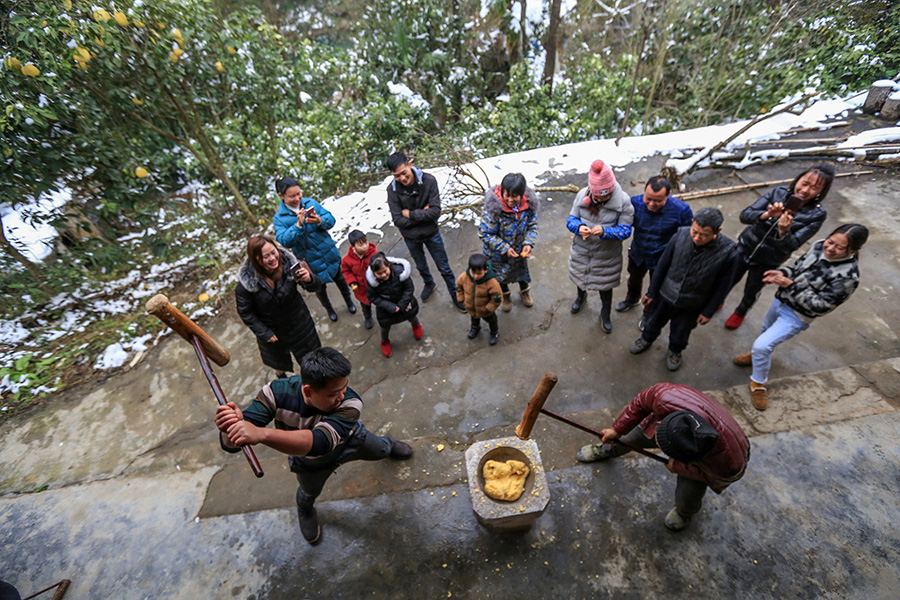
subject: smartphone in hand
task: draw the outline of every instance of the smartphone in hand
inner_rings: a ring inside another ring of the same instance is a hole
[[[792,194],[788,197],[784,203],[784,210],[796,214],[802,206],[804,202],[804,200],[798,196]]]

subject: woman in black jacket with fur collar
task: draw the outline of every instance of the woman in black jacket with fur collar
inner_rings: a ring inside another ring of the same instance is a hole
[[[299,363],[304,354],[321,346],[312,317],[297,287],[298,283],[309,292],[314,292],[321,288],[321,282],[311,271],[302,266],[297,269],[298,280],[288,271],[297,261],[287,249],[276,247],[274,240],[265,236],[253,236],[248,242],[247,248],[248,256],[239,269],[239,281],[235,291],[237,312],[243,321],[255,333],[263,363],[275,370],[278,377],[283,377],[293,370],[291,352]]]

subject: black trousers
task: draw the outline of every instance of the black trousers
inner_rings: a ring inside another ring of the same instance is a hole
[[[741,255],[732,283],[732,287],[736,286],[746,272],[747,276],[741,301],[734,312],[739,316],[744,317],[756,302],[765,284],[762,282],[763,274],[767,271],[777,268],[777,265],[763,265],[751,262],[748,263],[745,258]]]
[[[675,498],[675,505],[678,513],[685,517],[693,516],[701,510],[703,498],[709,486],[704,482],[677,475]],[[620,438],[622,441],[641,448],[658,448],[655,438],[648,438],[640,427],[636,427]],[[620,443],[603,446],[611,457],[618,457],[631,451]]]
[[[691,332],[697,325],[697,321],[702,309],[680,309],[675,307],[667,301],[660,297],[651,304],[652,311],[646,321],[642,336],[645,341],[652,342],[658,338],[663,327],[668,323],[670,327],[669,340],[669,351],[679,353],[687,347]]]
[[[334,282],[348,306],[352,303],[352,293],[350,288],[345,279],[340,271],[338,271],[337,275],[332,278]],[[323,283],[322,287],[315,293],[318,299],[326,310],[333,309],[327,294],[327,284]]]
[[[497,313],[493,313],[482,319],[488,324],[490,333],[494,333],[498,332],[498,318],[496,314]],[[472,328],[480,329],[481,325],[480,318],[470,316]]]

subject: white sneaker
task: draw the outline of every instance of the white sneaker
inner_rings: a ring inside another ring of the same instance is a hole
[[[691,522],[691,516],[682,516],[675,507],[668,512],[665,518],[664,523],[667,528],[672,531],[679,531],[685,528]]]

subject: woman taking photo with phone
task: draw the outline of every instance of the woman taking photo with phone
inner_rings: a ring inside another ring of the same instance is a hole
[[[765,386],[771,365],[771,356],[776,346],[790,339],[809,327],[813,320],[832,311],[850,297],[859,285],[858,252],[868,239],[868,229],[859,223],[839,226],[824,240],[818,241],[801,257],[789,266],[765,272],[763,282],[779,286],[775,298],[765,318],[759,337],[754,341],[751,352],[735,357],[734,363],[739,366],[753,366],[750,384],[752,404],[759,410],[765,410],[769,404]]]
[[[304,354],[321,346],[311,315],[297,287],[298,282],[306,291],[315,292],[322,287],[321,282],[305,263],[301,262],[293,274],[288,271],[297,261],[289,251],[276,247],[274,241],[266,236],[252,236],[247,245],[247,257],[239,269],[239,280],[235,291],[237,312],[243,321],[255,334],[263,363],[275,370],[278,377],[285,377],[287,372],[293,371],[291,352],[299,363]]]
[[[352,299],[351,291],[340,270],[341,255],[334,241],[328,232],[335,224],[335,217],[319,203],[311,198],[303,197],[300,186],[294,178],[286,177],[276,181],[276,191],[281,200],[278,210],[272,219],[277,241],[287,248],[299,259],[307,261],[314,274],[321,280],[322,286],[316,293],[331,321],[337,321],[338,317],[327,294],[326,285],[331,282],[335,283],[344,299],[349,312],[354,315],[357,309]]]
[[[747,277],[741,302],[724,324],[727,329],[739,328],[763,287],[763,274],[781,265],[792,253],[815,235],[825,221],[827,214],[821,204],[830,189],[835,173],[832,165],[818,164],[799,174],[788,187],[777,186],[741,212],[739,221],[748,225],[740,235],[738,245],[741,258],[732,285],[736,285],[746,272]]]

